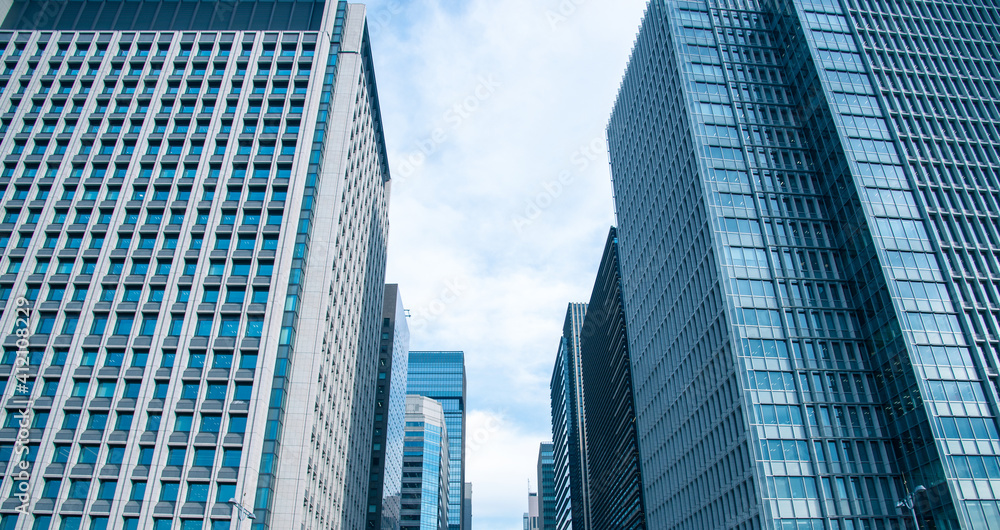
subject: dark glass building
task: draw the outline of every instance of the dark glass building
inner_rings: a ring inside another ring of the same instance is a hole
[[[644,514],[638,444],[636,435],[630,360],[624,309],[622,302],[616,231],[611,228],[581,331],[582,378],[586,403],[586,425],[590,525],[596,529],[641,530],[647,528]]]
[[[365,527],[388,224],[389,173],[364,6],[345,2],[54,1],[4,2],[0,6],[0,289],[2,343],[0,393],[0,527],[4,529],[222,530],[237,527],[233,499],[254,514],[252,529]],[[28,328],[16,322],[18,306],[33,309]],[[32,336],[18,347],[17,327]]]
[[[994,2],[884,2],[875,0],[659,1],[650,2],[608,129],[618,222],[623,295],[628,328],[645,504],[650,528],[845,529],[913,527],[910,512],[896,507],[911,494],[921,529],[1000,529],[997,416],[998,316],[998,168],[998,11]]]
[[[409,332],[404,308],[397,284],[387,284],[385,288],[379,348],[378,375],[373,423],[373,436],[367,517],[367,528],[386,530],[399,530],[400,489],[406,397],[409,347]]]
[[[410,352],[408,366],[407,392],[431,398],[439,402],[443,408],[448,431],[449,457],[448,517],[450,530],[462,530],[464,502],[465,453],[464,446],[466,423],[465,405],[466,387],[464,360],[464,353],[460,351],[440,352],[425,351],[421,352]]]
[[[587,516],[584,501],[586,492],[584,457],[586,453],[580,448],[585,448],[582,385],[579,350],[580,334],[586,310],[586,303],[569,303],[550,385],[551,411],[553,434],[553,462],[555,490],[555,522],[557,530],[582,529]]]
[[[539,521],[538,526],[540,530],[555,530],[555,481],[553,451],[553,443],[544,442],[540,444],[537,465],[538,511]]]

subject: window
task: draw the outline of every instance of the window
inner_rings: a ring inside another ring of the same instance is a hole
[[[209,384],[206,394],[206,399],[217,400],[225,400],[227,394],[228,386],[227,384]]]
[[[87,426],[87,430],[104,430],[107,424],[108,414],[103,413],[97,414],[92,413],[89,418]]]
[[[207,502],[209,489],[209,484],[205,483],[188,483],[187,502]],[[192,521],[196,523],[198,529],[202,528],[202,520]],[[189,521],[185,521],[186,524]]]
[[[222,466],[227,467],[239,467],[241,460],[242,453],[240,449],[225,449],[223,453]]]
[[[175,431],[180,432],[190,432],[192,424],[193,417],[189,414],[178,414],[176,418],[175,427]]]
[[[119,316],[116,324],[114,334],[118,336],[126,336],[130,334],[133,326],[134,321],[134,317],[130,316]]]
[[[70,486],[68,498],[73,499],[87,499],[87,496],[91,483],[89,479],[83,480],[73,480],[70,482]]]
[[[213,324],[212,318],[200,318],[197,323],[196,328],[196,336],[206,337],[211,336]]]
[[[109,446],[105,462],[108,464],[120,464],[123,462],[126,448],[123,446]]]
[[[221,423],[221,416],[215,415],[203,415],[201,419],[200,430],[202,432],[218,433],[220,431]]]
[[[170,502],[176,502],[178,497],[179,489],[179,483],[162,483],[160,497],[159,501]],[[170,529],[169,525],[163,528]],[[160,526],[154,527],[158,530]]]
[[[226,303],[238,304],[242,304],[245,298],[246,292],[244,289],[236,289],[232,288],[227,291],[226,299]]]
[[[231,275],[234,276],[249,276],[251,266],[249,262],[234,262],[234,263]]]
[[[246,428],[247,416],[231,416],[229,424],[229,428],[228,432],[233,433],[246,433]]]
[[[150,336],[154,335],[155,330],[157,321],[157,315],[144,317],[141,326],[140,332],[140,336]]]
[[[215,303],[218,301],[219,293],[219,289],[215,288],[207,288],[204,290],[202,302],[205,303]]]
[[[134,416],[131,414],[119,414],[115,424],[115,430],[122,431],[129,431],[131,427]]]
[[[182,387],[181,399],[191,399],[193,400],[198,398],[200,387],[199,383],[185,383]]]
[[[133,482],[132,485],[131,491],[129,496],[129,500],[134,501],[142,501],[145,496],[146,486],[147,482]]]
[[[114,500],[117,486],[117,481],[109,480],[103,480],[99,482],[98,498],[102,500]],[[106,524],[106,518],[105,520],[105,526]]]
[[[212,467],[214,463],[216,453],[215,449],[196,449],[193,464],[194,466],[207,467]]]
[[[252,303],[259,304],[266,304],[268,300],[269,290],[266,288],[255,288],[253,292]]]

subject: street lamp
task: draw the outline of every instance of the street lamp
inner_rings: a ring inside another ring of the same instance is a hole
[[[255,520],[256,518],[252,511],[251,511],[244,506],[234,498],[232,498],[227,502],[231,504],[237,510],[238,520],[238,528],[242,527],[242,521],[246,519]]]
[[[920,530],[919,524],[915,509],[916,495],[927,491],[927,489],[922,485],[918,485],[908,496],[896,504],[897,508],[908,508],[911,512],[916,530]]]

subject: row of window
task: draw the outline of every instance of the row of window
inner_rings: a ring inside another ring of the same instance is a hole
[[[134,399],[139,397],[142,382],[136,381],[126,381],[121,385],[117,379],[111,380],[98,379],[94,385],[89,379],[74,379],[71,389],[71,397],[90,397],[90,387],[94,387],[95,391],[92,397],[99,398],[113,398],[117,396],[119,386],[123,387],[121,399]],[[184,381],[180,399],[199,399],[224,401],[230,396],[228,383],[210,382],[204,385],[205,391],[202,396],[202,382]],[[57,395],[60,379],[46,379],[41,379],[40,391],[37,397],[53,397]],[[233,385],[232,399],[236,401],[248,401],[252,394],[252,383],[237,383]],[[165,399],[169,384],[161,382],[154,385],[154,398]],[[26,396],[31,394],[37,380],[33,380],[23,384],[27,389]],[[226,364],[232,364],[232,352],[216,354],[226,357]],[[96,352],[90,351],[90,355],[96,356]]]
[[[31,530],[106,530],[109,526],[109,518],[104,516],[91,516],[87,518],[89,525],[85,526],[85,519],[81,516],[66,515],[58,517],[38,514],[33,516],[34,524]],[[126,516],[121,518],[121,524],[118,528],[125,530],[175,530],[177,527],[173,518],[153,518],[151,527],[147,521],[140,524],[140,519]],[[230,530],[234,527],[230,520],[212,520],[207,523],[201,518],[196,519],[179,519],[180,530],[205,530],[208,523],[210,530]],[[18,515],[2,515],[0,519],[0,530],[14,530],[18,520]],[[58,527],[54,525],[58,522]]]
[[[91,367],[99,365],[106,367],[121,367],[128,361],[131,368],[146,368],[149,357],[149,351],[136,349],[128,359],[123,351],[114,350],[108,351],[99,362],[99,353],[95,350],[84,350],[79,360],[79,367]],[[232,368],[234,361],[234,353],[227,351],[218,350],[211,353],[210,368],[228,370]],[[201,350],[189,350],[187,357],[187,368],[203,369],[208,363],[208,354]],[[238,368],[242,370],[255,370],[258,356],[255,350],[244,351],[239,352]],[[50,360],[50,366],[61,367],[65,365],[69,355],[67,350],[59,349],[54,351]],[[171,350],[162,350],[160,368],[174,368],[176,352]],[[5,350],[0,359],[0,365],[12,366],[16,359],[16,349]],[[32,365],[41,365],[44,359],[39,350],[37,354],[33,352],[29,358]],[[42,386],[42,395],[51,397],[57,387],[47,383]],[[155,396],[166,398],[161,393],[166,392],[166,387],[158,383],[155,389]],[[0,379],[0,393],[5,389],[9,379]],[[134,392],[134,387],[127,387],[128,392]]]
[[[211,414],[201,413],[197,431],[204,433],[220,433],[222,428],[223,416],[219,414]],[[110,416],[108,412],[89,412],[84,426],[86,430],[104,431],[108,426],[108,421]],[[226,432],[232,434],[242,434],[246,432],[247,417],[243,415],[230,415]],[[177,413],[175,419],[173,432],[191,432],[193,427],[194,415]],[[72,411],[63,411],[63,420],[59,428],[66,430],[75,430],[80,427],[81,413]],[[134,415],[130,413],[116,413],[114,431],[132,432]],[[46,429],[49,417],[49,412],[34,412],[32,419],[31,427],[35,429]],[[162,418],[160,414],[148,413],[145,427],[146,431],[159,431]],[[21,416],[18,412],[8,413],[3,426],[9,428],[17,428],[21,420]]]
[[[133,43],[126,40],[119,41],[114,47],[110,42],[99,41],[94,44],[86,40],[78,40],[73,43],[61,41],[55,43],[53,57],[104,57],[109,50],[113,51],[115,57],[168,57],[173,44],[169,41],[155,43],[149,42],[141,42]],[[176,57],[191,57],[198,58],[217,57],[226,58],[230,56],[236,43],[231,40],[222,40],[216,44],[214,39],[218,34],[207,33],[203,36],[214,38],[212,42],[178,42]],[[315,53],[315,44],[306,42],[299,46],[297,42],[282,41],[280,45],[271,41],[261,44],[260,57],[312,57]],[[28,52],[28,43],[15,41],[10,34],[6,34],[7,38],[2,42],[9,42],[5,49],[0,50],[6,57],[20,57]],[[33,57],[42,57],[53,44],[47,40],[40,40],[33,47]],[[244,42],[239,45],[238,57],[248,57],[252,55],[254,46],[253,42]],[[286,32],[286,36],[294,34]]]

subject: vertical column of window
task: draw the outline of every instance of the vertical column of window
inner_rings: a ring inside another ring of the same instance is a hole
[[[811,167],[805,153],[794,150],[785,141],[799,133],[782,127],[796,126],[786,105],[782,71],[775,68],[778,51],[768,27],[757,22],[762,14],[753,12],[714,10],[717,33],[726,45],[722,49],[723,67],[728,78],[722,78],[721,92],[729,95],[728,80],[734,91],[736,113],[730,131],[706,123],[701,133],[709,137],[728,137],[735,148],[732,158],[746,161],[744,168],[718,165],[719,153],[712,153],[717,172],[706,180],[712,191],[712,208],[728,216],[739,213],[763,235],[751,244],[726,245],[728,286],[724,286],[735,306],[735,321],[741,338],[738,349],[748,392],[752,447],[748,448],[763,473],[760,490],[775,525],[791,525],[800,528],[825,528],[823,520],[828,516],[809,445],[811,429],[806,420],[796,370],[803,356],[791,357],[790,351],[802,352],[802,348],[790,348],[787,341],[796,336],[795,346],[825,336],[822,325],[795,327],[794,313],[787,310],[787,298],[779,305],[775,286],[779,277],[811,276],[804,260],[801,267],[784,267],[779,255],[816,253],[815,247],[825,244],[819,233],[814,241],[811,230],[805,208],[758,208],[754,197],[761,197],[762,204],[777,203],[784,194],[784,204],[803,203],[803,195],[788,192],[808,193],[809,189],[797,186],[810,180],[808,176],[796,172]],[[789,238],[771,227],[789,226]],[[800,250],[781,248],[777,245],[799,246]],[[791,509],[791,503],[799,504],[800,509]],[[812,273],[821,278],[819,267]],[[747,166],[754,176],[749,179]]]
[[[889,126],[877,102],[870,76],[857,66],[862,60],[846,18],[838,6],[809,4],[803,12],[807,24],[803,31],[815,50],[815,61],[822,81],[830,94],[830,108],[841,134],[846,155],[855,168],[860,200],[871,213],[871,230],[875,243],[885,252],[890,289],[901,316],[900,325],[909,335],[913,350],[914,367],[925,382],[920,393],[927,402],[938,436],[949,440],[943,446],[947,461],[946,470],[962,486],[954,490],[964,497],[979,483],[988,484],[991,469],[999,469],[995,444],[975,444],[977,437],[995,441],[996,422],[986,400],[982,381],[977,373],[962,322],[952,302],[934,249],[904,171],[898,149],[888,133]],[[972,421],[983,428],[976,430],[958,430],[959,421],[964,426]],[[903,399],[914,408],[916,401]]]
[[[304,280],[304,268],[308,256],[316,191],[324,154],[325,136],[336,79],[339,52],[347,5],[347,1],[341,0],[338,5],[328,62],[325,69],[313,145],[309,155],[306,181],[298,225],[293,250],[293,258],[279,338],[279,344],[265,429],[264,444],[256,493],[254,530],[270,529],[276,474],[275,467],[280,455],[280,445],[290,366],[293,360],[293,348],[298,317],[298,304]]]
[[[696,147],[702,163],[701,168],[709,218],[714,219],[715,239],[720,247],[723,280],[731,284],[721,286],[722,292],[731,294],[746,284],[747,297],[731,296],[725,297],[734,304],[732,330],[744,348],[736,347],[737,354],[754,353],[759,349],[772,352],[773,358],[759,360],[775,370],[779,364],[790,370],[786,344],[787,335],[775,294],[765,239],[748,172],[747,157],[738,127],[740,120],[753,114],[731,100],[726,74],[744,68],[731,62],[739,51],[725,37],[744,25],[743,19],[760,17],[753,11],[721,11],[714,1],[709,12],[681,10],[678,49],[693,111],[691,115]],[[793,430],[801,438],[804,423],[796,394],[785,393],[780,405],[771,404],[761,405],[759,392],[751,392],[753,403],[746,404],[751,423],[760,423],[760,438],[766,438],[764,431],[772,432],[770,437],[778,437],[778,429],[787,437]],[[820,517],[813,477],[768,477],[758,485],[762,497],[776,498],[775,482],[792,485],[787,495],[781,490],[781,501],[776,500],[768,511],[776,518],[789,515],[782,502],[795,496],[804,506],[798,516]],[[729,476],[725,481],[738,491],[757,487],[733,483],[743,479]],[[812,529],[819,520],[803,518],[799,527]],[[702,436],[716,437],[718,433],[714,426]],[[737,372],[742,373],[751,366],[745,366]],[[764,475],[772,475],[771,469],[767,468]],[[724,425],[731,420],[722,417]],[[797,465],[789,461],[785,467]],[[754,447],[747,448],[752,456]],[[758,7],[751,3],[749,9]]]

